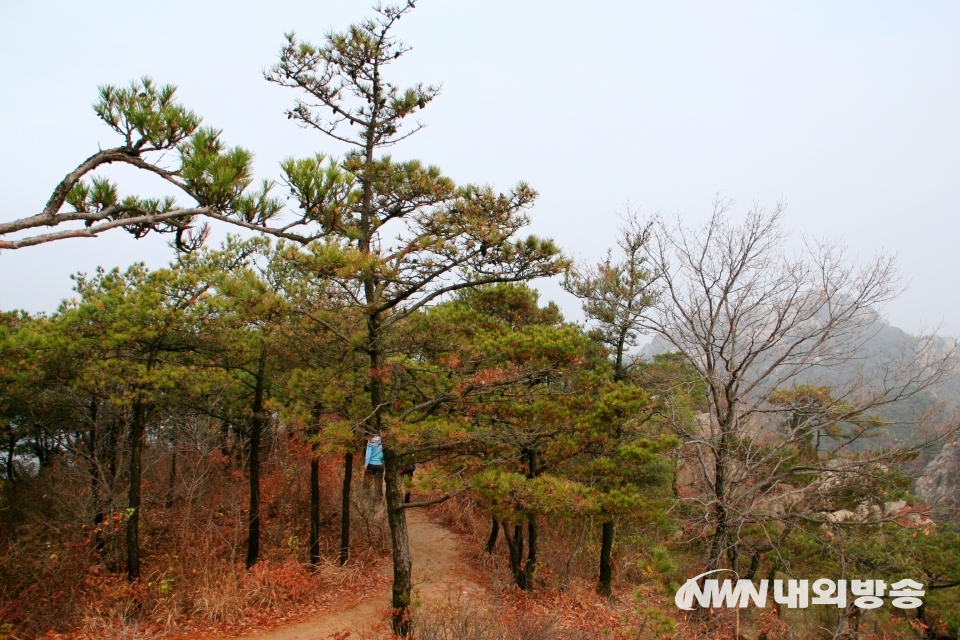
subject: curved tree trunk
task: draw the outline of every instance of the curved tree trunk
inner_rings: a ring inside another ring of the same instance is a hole
[[[500,524],[495,516],[492,516],[492,526],[485,549],[487,554],[492,554],[495,548],[496,543],[498,539]]]

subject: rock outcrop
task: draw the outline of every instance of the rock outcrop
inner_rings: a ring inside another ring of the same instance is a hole
[[[933,459],[928,463],[916,485],[916,491],[935,511],[946,517],[955,516],[960,506],[960,439],[947,443]]]

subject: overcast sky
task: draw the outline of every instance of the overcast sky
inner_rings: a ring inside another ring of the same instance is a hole
[[[443,93],[421,116],[429,127],[393,151],[396,157],[415,157],[439,166],[455,180],[508,186],[525,179],[542,194],[532,213],[536,233],[551,236],[574,255],[595,259],[613,242],[618,212],[627,201],[647,213],[678,212],[693,222],[706,218],[715,193],[737,200],[736,210],[786,200],[788,225],[799,234],[845,240],[853,252],[867,258],[880,249],[897,253],[910,289],[885,310],[892,323],[911,331],[943,322],[946,333],[960,333],[960,107],[960,2],[564,2],[481,0],[422,0],[396,31],[413,49],[395,70],[399,81],[443,82]],[[179,86],[181,100],[223,131],[228,142],[255,150],[260,177],[276,178],[281,157],[342,151],[317,133],[300,130],[282,115],[296,94],[264,82],[261,69],[272,64],[287,30],[314,41],[369,14],[367,0],[310,1],[18,2],[0,1],[0,189],[5,196],[0,221],[38,213],[54,185],[83,158],[118,141],[90,110],[99,83],[122,84],[142,75]],[[136,241],[120,230],[94,239],[73,240],[0,253],[0,308],[50,312],[70,291],[70,273],[143,261],[160,267],[173,256],[163,237]],[[163,187],[128,170],[113,172],[125,193],[160,194]],[[578,306],[553,283],[538,284],[573,316]]]

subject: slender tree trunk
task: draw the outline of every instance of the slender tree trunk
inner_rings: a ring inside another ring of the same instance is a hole
[[[727,512],[722,503],[718,501],[714,510],[717,524],[711,545],[707,566],[706,567],[707,571],[711,571],[722,568],[722,559],[726,545],[727,537]],[[701,608],[694,611],[692,617],[694,621],[702,622],[710,618],[712,609],[708,608]],[[705,578],[701,578],[701,588],[703,588]]]
[[[34,454],[37,460],[40,469],[44,469],[50,465],[50,452],[47,446],[46,437],[42,435],[37,435],[33,441]],[[34,425],[39,428],[39,424]]]
[[[91,495],[93,504],[94,516],[95,548],[98,554],[102,553],[105,546],[102,528],[104,519],[103,504],[101,493],[101,481],[98,454],[99,435],[98,430],[98,416],[99,402],[95,397],[90,404],[91,427],[88,435],[89,439],[88,452],[90,463],[89,471],[91,479]]]
[[[403,489],[400,471],[400,457],[384,442],[383,452],[384,456],[387,516],[391,536],[394,576],[392,591],[392,625],[394,633],[401,636],[407,636],[410,630],[409,609],[412,587],[411,560],[405,509],[403,509]],[[375,433],[384,437],[381,414],[386,403],[385,385],[383,380],[385,364],[381,342],[380,323],[378,315],[369,315],[368,320],[368,340],[370,360],[370,394],[373,413],[370,425]],[[373,282],[369,280],[365,283],[365,293],[368,304],[376,299]]]
[[[310,468],[310,511],[309,515],[310,535],[309,548],[310,564],[315,567],[319,564],[320,556],[320,494],[319,471],[319,460],[314,449],[314,443],[320,432],[320,414],[322,407],[318,402],[313,408],[311,414],[312,422],[306,431],[307,441],[311,451]]]
[[[249,502],[248,537],[246,566],[249,570],[258,561],[260,550],[260,447],[263,432],[263,425],[264,421],[263,412],[266,353],[265,348],[261,353],[254,393],[250,434],[249,483],[250,498]]]
[[[109,492],[116,486],[119,471],[120,441],[122,437],[126,437],[129,427],[126,417],[122,419],[117,419],[111,420],[110,427],[106,444],[108,450],[105,455],[108,457],[108,463],[109,485],[106,487]],[[119,573],[121,569],[119,556],[115,553],[111,553],[108,565],[110,572]]]
[[[177,453],[175,444],[171,454],[171,463],[168,481],[167,493],[165,503],[165,508],[171,508],[174,503],[175,488],[176,484],[177,460]]]
[[[672,463],[671,492],[674,500],[679,500],[679,494],[678,475],[680,466],[680,462],[678,458],[672,458]]]
[[[751,560],[749,568],[747,573],[745,577],[746,580],[752,580],[756,574],[759,568],[760,563],[761,553],[756,551],[751,554]]]
[[[107,443],[108,447],[107,455],[109,459],[109,470],[111,485],[117,479],[118,469],[118,441],[122,432],[126,431],[126,424],[120,421],[113,420]]]
[[[133,404],[133,414],[130,429],[129,487],[128,494],[128,518],[126,530],[127,576],[129,581],[138,581],[140,577],[139,526],[141,501],[142,447],[145,426],[146,410],[142,401],[138,398]]]
[[[721,568],[721,557],[726,550],[728,533],[727,518],[727,512],[725,504],[725,480],[728,431],[725,425],[721,425],[722,431],[719,446],[716,453],[714,486],[716,527],[711,547],[707,570],[713,570]]]
[[[614,382],[622,381],[626,376],[626,372],[624,366],[624,357],[627,337],[629,330],[629,326],[624,326],[619,329],[617,344],[615,350],[615,361]]]
[[[7,478],[10,483],[15,483],[17,480],[15,469],[15,451],[17,442],[17,438],[11,429],[8,441],[7,460],[6,466]]]
[[[730,568],[734,571],[739,573],[739,547],[735,544],[727,544],[727,555]]]
[[[411,589],[411,563],[402,488],[399,457],[390,447],[384,446],[387,515],[393,550],[394,578],[393,589],[393,629],[396,634],[406,636],[410,630],[408,609]],[[377,144],[376,134],[380,125],[381,94],[382,90],[378,64],[374,64],[373,75],[370,82],[372,104],[365,135],[363,171],[359,175],[361,188],[359,251],[366,256],[371,254],[372,242],[377,230],[374,207],[374,190],[371,170],[374,164],[374,154]],[[379,303],[376,275],[365,275],[363,283],[365,301],[371,311],[367,317],[367,348],[370,360],[370,394],[372,415],[367,428],[384,437],[381,414],[384,409],[386,396],[384,386],[384,358],[379,311],[374,310]]]
[[[384,446],[386,500],[389,526],[390,525],[394,572],[392,589],[393,625],[394,632],[402,636],[408,635],[410,629],[409,608],[412,585],[412,560],[409,549],[407,525],[403,505],[403,489],[400,471],[400,459],[391,447]]]
[[[721,504],[716,504],[714,511],[717,524],[711,545],[709,557],[707,566],[707,570],[713,570],[721,568],[721,560],[726,544],[727,532],[726,511]]]
[[[319,473],[319,461],[314,455],[310,462],[310,563],[317,566],[320,558],[319,539],[320,519],[319,514],[320,508]]]
[[[493,554],[498,537],[500,524],[495,516],[492,516],[492,527],[486,545],[486,554]]]
[[[597,594],[608,597],[612,594],[612,564],[611,560],[615,529],[614,525],[614,521],[611,519],[602,523],[602,530],[600,556],[599,576],[597,590]]]
[[[727,545],[728,534],[727,511],[724,498],[725,490],[725,479],[728,431],[725,421],[719,421],[721,432],[719,446],[715,454],[715,461],[714,465],[715,473],[713,488],[715,501],[714,512],[716,527],[711,544],[706,570],[711,571],[722,568],[722,558],[726,550],[729,559],[736,557],[730,555]],[[711,615],[711,608],[701,608],[694,611],[692,616],[693,620],[700,622],[707,620]],[[703,581],[707,578],[701,578],[701,588],[703,588]],[[737,567],[732,567],[735,571]]]
[[[255,417],[252,421],[250,436],[249,481],[248,539],[246,565],[248,569],[256,563],[259,557],[260,527],[260,493],[259,470],[260,444],[261,430],[260,419]]]
[[[222,420],[220,425],[221,441],[221,454],[228,459],[232,457],[232,453],[231,448],[228,444],[230,435],[230,423],[226,420]]]
[[[350,531],[351,490],[353,471],[353,453],[349,451],[344,454],[344,474],[342,487],[341,508],[341,522],[340,549],[339,564],[342,566],[346,564],[349,558]]]

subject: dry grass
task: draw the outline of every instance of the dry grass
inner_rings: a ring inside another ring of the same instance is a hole
[[[54,632],[68,638],[148,638],[174,630],[234,630],[309,615],[382,586],[369,578],[384,559],[382,514],[363,512],[360,504],[354,517],[358,524],[350,564],[340,568],[333,560],[338,551],[340,466],[337,458],[322,462],[321,549],[324,559],[315,567],[307,566],[309,525],[303,514],[309,513],[309,457],[305,446],[293,455],[265,459],[262,469],[261,561],[249,572],[244,569],[246,534],[246,499],[242,470],[217,449],[191,458],[185,451],[178,454],[178,484],[172,507],[165,504],[167,462],[164,452],[148,452],[142,525],[142,581],[135,585],[124,580],[123,488],[109,497],[112,515],[104,529],[104,551],[98,554],[93,533],[89,478],[83,471],[59,464],[35,478],[6,491],[9,507],[0,514],[0,640],[24,640]]]
[[[447,502],[432,508],[435,516],[469,539],[468,546],[474,550],[474,559],[484,570],[497,595],[490,611],[484,612],[469,609],[469,614],[482,622],[492,616],[500,625],[491,628],[490,633],[518,633],[523,630],[509,625],[535,624],[537,630],[549,629],[556,635],[547,637],[587,639],[598,638],[615,639],[619,638],[646,639],[661,638],[675,627],[674,610],[669,609],[658,582],[630,580],[641,572],[635,568],[623,567],[624,557],[636,562],[637,554],[620,552],[616,573],[623,576],[615,586],[615,597],[611,600],[595,594],[597,537],[585,536],[577,552],[573,553],[582,528],[582,522],[541,521],[540,541],[542,550],[536,590],[532,593],[521,591],[514,586],[507,562],[505,544],[501,537],[493,554],[487,555],[483,549],[491,529],[489,517],[473,500],[461,498]],[[456,625],[456,616],[446,619],[447,625]],[[491,638],[518,637],[490,635]]]
[[[418,608],[414,614],[412,635],[415,640],[572,640],[583,637],[562,632],[558,629],[554,620],[548,617],[510,616],[504,611],[493,608],[478,608],[475,604],[456,601],[440,605],[432,604]]]

